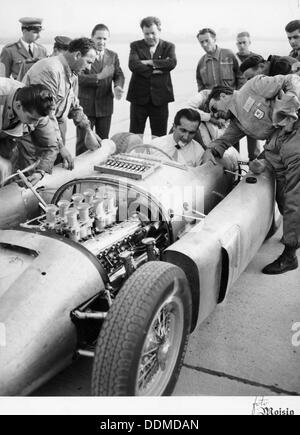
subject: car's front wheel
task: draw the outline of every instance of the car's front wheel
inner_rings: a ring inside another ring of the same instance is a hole
[[[191,296],[189,286],[184,272],[176,266],[162,262],[150,262],[142,266],[127,280],[110,309],[99,335],[96,347],[92,378],[92,394],[104,396],[128,396],[141,395],[150,396],[169,395],[174,389],[184,357],[191,325]]]

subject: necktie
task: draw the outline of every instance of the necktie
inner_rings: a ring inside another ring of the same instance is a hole
[[[156,49],[155,45],[154,48],[152,45],[150,48],[150,55],[152,60]]]
[[[104,53],[102,52],[100,52],[99,55],[99,61],[100,67],[102,70],[103,66],[103,57]]]
[[[28,44],[28,48],[29,46],[28,51],[29,53],[32,58],[33,58],[33,52],[31,46],[31,44]]]

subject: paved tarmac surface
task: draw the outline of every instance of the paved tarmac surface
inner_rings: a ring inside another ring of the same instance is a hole
[[[199,328],[191,335],[184,363],[174,394],[180,396],[248,396],[300,395],[300,337],[298,347],[292,345],[293,333],[292,326],[300,321],[300,269],[278,276],[266,276],[260,273],[263,266],[279,255],[283,248],[279,241],[281,236],[280,230],[275,236],[264,244],[256,256],[231,290],[226,299]],[[68,368],[34,393],[34,396],[90,396],[90,381],[92,360],[81,358]]]

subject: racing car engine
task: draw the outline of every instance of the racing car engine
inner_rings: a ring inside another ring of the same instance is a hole
[[[112,284],[120,279],[128,277],[138,267],[147,261],[160,259],[160,254],[169,244],[169,234],[166,222],[158,221],[149,221],[145,215],[135,210],[125,219],[121,219],[121,213],[118,206],[120,201],[116,190],[110,189],[108,194],[100,193],[93,189],[88,189],[81,193],[72,194],[70,200],[62,199],[57,204],[51,204],[46,207],[45,214],[22,225],[28,228],[37,228],[41,231],[65,237],[79,243],[91,252],[99,261]]]

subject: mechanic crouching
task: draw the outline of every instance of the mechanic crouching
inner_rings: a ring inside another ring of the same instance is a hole
[[[215,164],[215,158],[220,158],[228,147],[246,135],[261,140],[267,139],[265,146],[265,158],[267,165],[271,166],[275,172],[276,178],[276,198],[280,211],[283,216],[283,241],[285,248],[282,254],[272,263],[266,266],[262,272],[266,274],[279,274],[298,268],[298,262],[295,251],[300,247],[300,121],[297,116],[300,105],[300,77],[296,75],[279,75],[272,77],[258,75],[247,82],[239,91],[235,91],[233,95],[227,95],[223,94],[219,100],[211,100],[210,108],[215,111],[220,111],[232,120],[223,136],[213,141],[210,148],[205,152],[204,161],[210,160]]]
[[[24,84],[12,79],[6,78],[0,78],[0,181],[1,183],[15,171],[18,169],[22,169],[34,162],[38,161],[33,173],[30,175],[29,180],[32,184],[36,184],[43,176],[45,172],[51,172],[56,157],[58,152],[58,143],[59,137],[54,125],[48,116],[52,113],[55,108],[53,96],[46,86],[37,84],[25,87]],[[19,141],[25,136],[31,136],[33,145],[32,153],[26,157],[20,156],[18,151]],[[45,126],[43,137],[37,137],[35,131],[35,125],[41,124]]]

